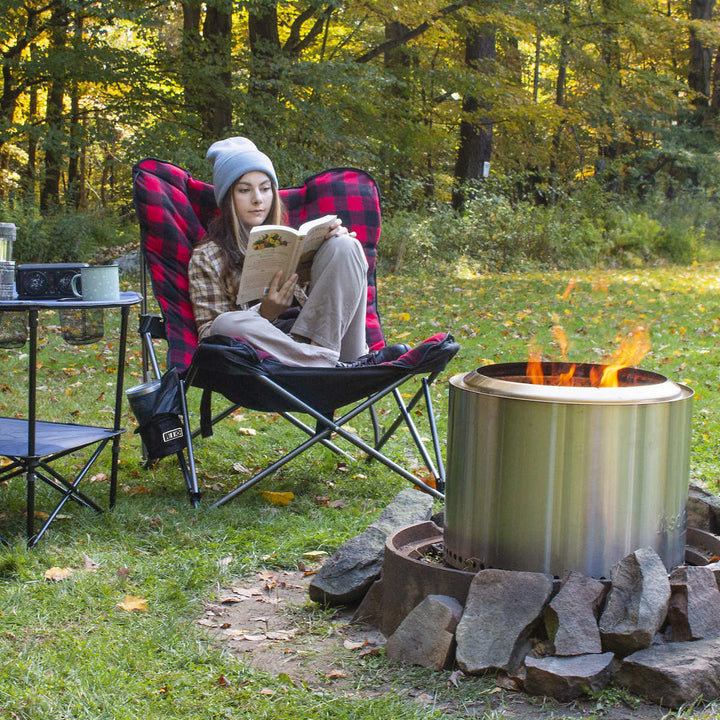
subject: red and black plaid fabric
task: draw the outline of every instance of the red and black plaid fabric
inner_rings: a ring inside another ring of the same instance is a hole
[[[148,263],[153,291],[165,318],[168,343],[168,368],[175,367],[182,373],[188,368],[198,344],[195,322],[189,296],[187,268],[193,248],[205,234],[209,223],[218,211],[212,185],[193,178],[189,172],[171,163],[153,159],[145,159],[133,167],[134,201],[141,232],[141,249]],[[377,185],[369,173],[353,168],[335,168],[307,178],[301,186],[282,189],[280,193],[288,209],[288,225],[297,226],[308,219],[326,214],[337,214],[349,229],[355,231],[364,248],[368,262],[367,341],[372,351],[385,345],[377,304],[376,256],[381,227],[380,200]]]

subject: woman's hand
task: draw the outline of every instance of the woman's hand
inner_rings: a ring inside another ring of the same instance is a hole
[[[325,239],[335,236],[345,235],[349,234],[352,238],[357,236],[354,232],[350,233],[342,224],[342,220],[339,218],[337,218],[330,227]]]
[[[270,284],[268,292],[261,302],[259,312],[262,317],[272,322],[292,304],[298,276],[293,273],[281,286],[282,272],[278,271],[273,278]]]

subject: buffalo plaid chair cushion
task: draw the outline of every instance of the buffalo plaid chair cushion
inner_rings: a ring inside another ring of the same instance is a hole
[[[171,163],[153,159],[145,159],[133,167],[134,200],[141,233],[141,249],[149,268],[153,291],[165,320],[168,345],[168,368],[175,367],[182,374],[188,369],[198,344],[195,322],[189,295],[187,268],[194,247],[205,235],[209,223],[218,212],[212,185],[193,178],[189,172]],[[326,214],[337,214],[348,229],[355,231],[364,249],[368,263],[368,291],[366,321],[367,342],[372,351],[385,345],[377,304],[376,259],[381,227],[380,197],[376,183],[368,173],[354,168],[336,168],[311,176],[300,186],[281,189],[280,193],[287,208],[287,224],[297,227],[307,220]]]

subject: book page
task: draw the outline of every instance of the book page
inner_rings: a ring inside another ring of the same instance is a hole
[[[291,275],[297,246],[300,240],[298,233],[294,229],[281,226],[262,226],[251,230],[236,301],[240,304],[262,299],[267,292],[273,277],[278,270],[283,271],[283,279]]]

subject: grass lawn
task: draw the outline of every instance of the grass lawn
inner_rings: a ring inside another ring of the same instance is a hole
[[[253,669],[210,639],[195,620],[224,587],[265,570],[297,569],[307,562],[308,553],[329,552],[366,527],[405,484],[379,465],[342,461],[318,447],[257,488],[294,493],[289,506],[274,506],[254,489],[220,509],[210,510],[208,504],[240,483],[245,473],[271,459],[295,437],[271,417],[247,411],[225,421],[212,438],[197,442],[197,461],[204,499],[197,510],[189,504],[179,468],[168,458],[149,470],[142,467],[135,421],[125,407],[117,507],[101,516],[70,503],[34,550],[24,548],[24,481],[17,478],[1,489],[0,532],[12,542],[0,552],[0,718],[73,719],[348,718],[519,717],[501,705],[468,711],[469,703],[490,691],[491,681],[483,679],[453,688],[446,675],[397,667],[377,655],[356,662],[362,666],[351,692],[318,691]],[[501,275],[476,275],[469,266],[443,267],[436,271],[380,277],[381,311],[388,340],[416,343],[439,331],[451,330],[463,348],[450,367],[448,376],[487,363],[525,360],[531,344],[542,347],[546,359],[562,358],[553,327],[564,328],[570,360],[598,362],[613,352],[622,337],[639,324],[649,327],[652,347],[640,366],[689,385],[695,392],[691,474],[694,481],[717,491],[720,388],[718,337],[720,330],[720,263],[685,267],[564,273],[532,271]],[[40,417],[59,421],[111,425],[114,376],[103,367],[115,354],[115,319],[108,313],[106,343],[74,348],[61,342],[53,313],[41,317]],[[0,413],[25,415],[26,348],[0,351]],[[454,706],[419,704],[404,693],[374,694],[375,684],[401,687],[417,681]],[[84,485],[87,493],[107,504],[107,450]],[[140,381],[140,349],[133,316],[125,387]],[[439,380],[433,395],[443,438],[447,405],[447,377]],[[333,618],[308,605],[301,611],[314,618],[314,632],[328,632]],[[678,717],[717,718],[718,707],[684,709]],[[535,717],[562,717],[562,706],[546,711],[539,700]],[[596,699],[594,716],[603,718],[611,693]],[[66,580],[46,579],[49,568],[72,569]],[[141,598],[141,609],[130,611],[120,606],[131,598]],[[406,446],[400,438],[391,451],[403,459]],[[42,510],[45,490],[41,490],[37,508]]]

